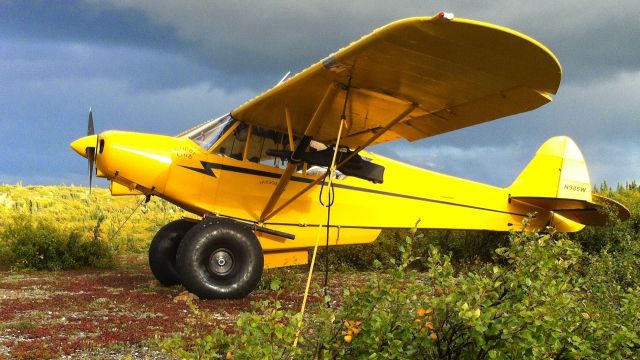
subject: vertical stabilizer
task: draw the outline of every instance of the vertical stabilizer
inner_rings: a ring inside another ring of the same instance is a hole
[[[565,136],[558,136],[549,139],[541,146],[534,157],[510,187],[509,191],[512,197],[569,199],[592,202],[591,185],[587,167],[581,152],[573,140]]]
[[[581,230],[580,226],[569,225],[567,219],[582,225],[606,225],[610,220],[610,213],[622,221],[629,219],[631,213],[625,206],[611,199],[591,193],[591,184],[586,164],[582,155],[576,144],[569,138],[565,136],[558,136],[547,140],[540,148],[534,157],[514,182],[508,189],[511,201],[531,206],[535,208],[551,212],[556,226],[564,226],[561,231],[574,231]],[[608,211],[601,211],[604,207]]]

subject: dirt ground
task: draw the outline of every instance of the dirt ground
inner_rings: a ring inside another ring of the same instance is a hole
[[[197,333],[204,333],[219,325],[234,324],[240,312],[250,310],[252,302],[277,297],[285,307],[295,309],[300,307],[306,276],[303,268],[288,277],[289,286],[279,293],[271,290],[256,290],[247,298],[235,300],[192,300],[200,310],[206,310],[208,321],[194,320],[193,312],[186,301],[188,295],[181,286],[163,287],[155,280],[143,258],[124,259],[124,265],[112,270],[91,270],[60,272],[18,272],[0,271],[0,359],[45,359],[49,358],[78,359],[92,358],[99,359],[172,359],[157,347],[157,341],[189,327]],[[346,283],[342,275],[330,276],[332,293],[340,293],[338,287]],[[311,302],[321,301],[319,293],[311,297]],[[321,273],[314,277],[315,282],[321,283]]]

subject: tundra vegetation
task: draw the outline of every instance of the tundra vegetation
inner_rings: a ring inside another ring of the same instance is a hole
[[[409,231],[385,232],[374,244],[329,249],[329,276],[352,276],[358,280],[336,288],[322,299],[321,275],[311,291],[316,300],[311,302],[303,318],[298,305],[287,300],[288,293],[301,291],[305,268],[266,272],[258,292],[267,291],[271,296],[259,296],[247,310],[236,314],[233,321],[220,322],[205,330],[199,324],[210,323],[214,309],[188,297],[189,321],[172,333],[158,335],[157,345],[169,355],[189,359],[227,358],[240,359],[334,359],[369,358],[373,359],[474,358],[640,358],[640,205],[640,190],[635,182],[612,189],[605,183],[595,190],[628,206],[632,213],[631,220],[621,223],[612,219],[610,226],[586,229],[576,234],[514,232],[509,234],[447,231]],[[118,232],[120,226],[138,204],[139,199],[109,197],[105,190],[96,189],[88,196],[86,188],[0,186],[0,260],[5,268],[57,270],[75,268],[118,266],[116,259],[122,255],[144,253],[153,233],[165,223],[182,215],[178,208],[157,200],[142,206]],[[325,255],[321,252],[318,258],[318,273],[322,270]],[[292,346],[299,334],[297,346]]]

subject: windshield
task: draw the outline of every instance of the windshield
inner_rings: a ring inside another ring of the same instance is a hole
[[[234,119],[228,114],[221,117],[204,123],[184,132],[178,136],[183,137],[188,137],[206,150],[208,150],[215,143],[234,121]]]

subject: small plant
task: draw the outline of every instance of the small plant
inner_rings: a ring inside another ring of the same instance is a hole
[[[290,288],[299,281],[300,277],[296,276],[299,272],[298,268],[286,267],[282,268],[266,269],[257,288],[262,290],[278,292],[285,291]]]
[[[67,231],[62,230],[49,223],[34,221],[30,216],[14,216],[5,227],[0,234],[4,244],[4,251],[3,260],[5,264],[15,269],[38,270],[66,270],[84,267],[107,267],[113,265],[113,255],[106,243],[98,238],[85,239],[81,234],[85,232],[79,229]]]
[[[293,311],[282,309],[280,302],[276,301],[262,301],[253,304],[254,308],[252,312],[241,313],[231,336],[225,329],[218,329],[202,337],[197,338],[190,344],[180,335],[161,342],[161,348],[184,359],[302,359],[302,349],[292,347],[292,345],[301,316]],[[194,314],[199,313],[199,308]]]

